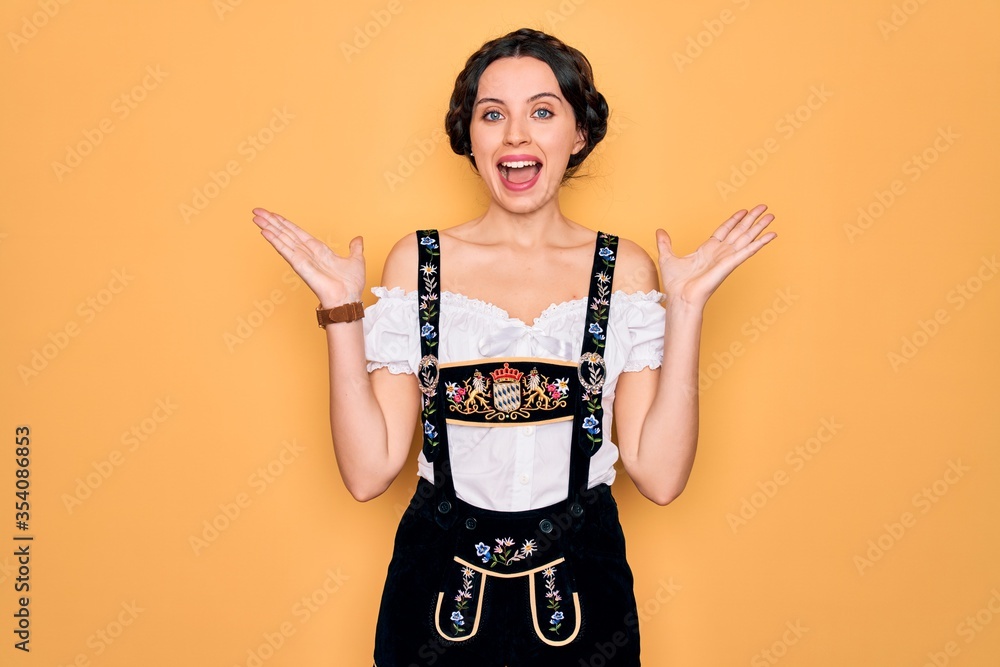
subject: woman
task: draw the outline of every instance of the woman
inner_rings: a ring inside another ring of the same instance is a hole
[[[590,64],[580,52],[543,33],[524,28],[487,43],[470,57],[457,79],[445,123],[453,150],[471,161],[491,196],[487,210],[476,219],[442,230],[422,230],[399,241],[387,256],[377,302],[366,314],[359,303],[366,279],[361,236],[351,240],[349,256],[341,257],[283,217],[263,209],[253,209],[263,235],[316,293],[329,347],[332,433],[340,472],[353,497],[363,501],[382,494],[402,470],[417,425],[423,434],[417,491],[398,529],[376,630],[375,665],[592,665],[639,665],[639,637],[635,601],[616,506],[609,489],[618,457],[641,493],[661,506],[676,498],[687,482],[695,454],[698,420],[697,365],[705,302],[729,273],[774,238],[764,206],[733,214],[690,256],[674,256],[667,232],[657,229],[658,267],[637,244],[586,228],[561,214],[557,192],[607,132],[608,106],[594,85]],[[609,440],[613,416],[619,442]]]

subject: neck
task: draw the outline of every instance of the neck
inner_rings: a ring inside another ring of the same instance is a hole
[[[557,245],[565,244],[567,229],[571,224],[561,213],[557,198],[553,198],[544,207],[525,213],[513,212],[504,208],[493,200],[479,222],[483,230],[492,241],[514,246],[528,248],[550,243]]]

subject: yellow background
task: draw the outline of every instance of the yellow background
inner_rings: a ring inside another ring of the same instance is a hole
[[[328,431],[325,339],[314,323],[315,300],[249,221],[253,205],[278,210],[342,251],[353,234],[364,233],[371,286],[393,241],[419,227],[447,226],[475,216],[487,201],[475,175],[443,140],[442,119],[456,73],[481,42],[525,25],[550,31],[587,54],[613,110],[610,135],[563,196],[564,212],[589,226],[623,234],[654,252],[653,230],[662,224],[688,253],[733,211],[765,201],[777,216],[779,239],[730,277],[709,303],[702,349],[702,432],[689,489],[666,509],[643,500],[623,474],[616,484],[642,618],[644,664],[716,667],[722,665],[993,665],[1000,659],[998,319],[996,167],[1000,6],[995,0],[800,2],[792,0],[703,0],[681,3],[572,1],[453,3],[407,0],[331,3],[206,0],[168,3],[8,0],[0,11],[3,93],[0,273],[2,280],[2,450],[0,454],[0,661],[5,665],[369,665],[378,600],[398,515],[416,484],[414,460],[385,495],[367,504],[354,503],[339,479]],[[14,650],[14,428],[31,426],[31,653]]]

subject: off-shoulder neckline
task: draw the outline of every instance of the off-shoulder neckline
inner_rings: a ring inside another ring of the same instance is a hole
[[[553,302],[536,316],[530,326],[526,321],[510,315],[507,310],[490,302],[456,292],[444,290],[440,293],[442,298],[448,297],[463,305],[469,310],[496,317],[532,329],[537,328],[540,323],[564,310],[570,310],[586,303],[588,297],[582,297],[557,303]],[[647,292],[626,292],[618,289],[612,293],[611,298],[618,300],[624,299],[628,302],[647,301],[662,302],[666,295],[654,289]],[[380,298],[403,298],[417,300],[417,290],[407,291],[400,287],[388,288],[383,286],[371,287],[371,292]]]

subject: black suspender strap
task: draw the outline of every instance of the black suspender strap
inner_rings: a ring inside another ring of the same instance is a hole
[[[455,519],[454,507],[455,497],[454,485],[451,476],[446,423],[444,419],[444,392],[440,391],[439,351],[440,333],[440,244],[437,230],[417,230],[419,271],[418,280],[418,307],[420,330],[421,358],[416,372],[422,394],[422,421],[423,441],[422,450],[427,461],[433,464],[435,489],[436,519],[443,528],[449,528]]]
[[[587,304],[587,315],[580,359],[578,365],[578,376],[583,389],[574,422],[571,452],[567,506],[570,515],[577,520],[583,516],[583,507],[580,500],[588,491],[590,460],[604,442],[602,393],[606,374],[605,353],[613,278],[619,239],[614,235],[598,232]]]

